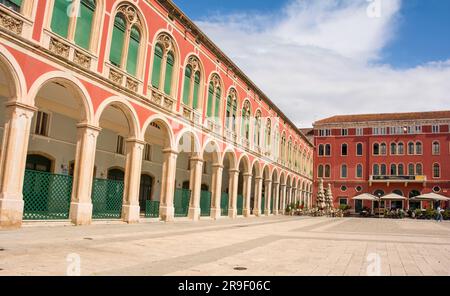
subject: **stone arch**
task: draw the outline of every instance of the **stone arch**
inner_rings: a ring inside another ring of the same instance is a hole
[[[205,142],[202,148],[201,153],[201,158],[205,159],[204,158],[206,153],[210,153],[212,155],[214,163],[222,165],[223,156],[220,152],[220,147],[216,140],[210,138],[205,141]]]
[[[96,111],[94,122],[95,127],[100,125],[100,119],[105,110],[109,107],[113,107],[117,108],[122,111],[126,118],[129,126],[129,136],[131,137],[138,138],[140,134],[139,125],[139,120],[136,112],[131,103],[124,99],[120,97],[111,97],[103,101],[99,106]]]
[[[229,146],[230,147],[225,148],[224,153],[223,151],[221,163],[225,165],[226,157],[230,155],[229,164],[230,169],[237,169],[238,167],[237,159],[236,154],[233,148]]]
[[[167,138],[168,142],[165,148],[169,148],[173,149],[177,148],[175,146],[174,134],[173,131],[169,122],[165,117],[158,114],[149,117],[145,122],[142,127],[141,133],[139,137],[139,139],[143,140],[145,138],[145,134],[147,130],[152,123],[156,123],[164,128],[164,132],[166,132],[168,137]]]
[[[249,158],[246,154],[242,154],[240,157],[238,162],[237,163],[239,168],[241,163],[243,164],[243,167],[245,171],[241,173],[251,173],[251,169],[252,169]]]
[[[202,153],[200,142],[198,136],[192,129],[188,128],[184,128],[177,134],[175,142],[175,146],[179,153],[183,151],[184,152],[192,153],[193,155],[200,156]],[[190,139],[188,143],[183,143],[181,148],[182,148],[180,151],[180,141],[183,139]],[[190,147],[187,146],[189,145]]]
[[[69,73],[60,71],[52,71],[44,74],[37,79],[35,81],[30,88],[27,96],[27,100],[31,105],[35,106],[36,102],[36,98],[40,91],[47,85],[51,83],[55,83],[65,86],[67,85],[76,92],[78,100],[82,108],[81,119],[82,123],[94,124],[94,109],[89,92],[87,90],[79,79]]]

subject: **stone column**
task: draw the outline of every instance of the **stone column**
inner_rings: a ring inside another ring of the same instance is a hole
[[[94,171],[96,146],[98,136],[101,129],[98,127],[85,124],[79,124],[77,127],[77,142],[75,159],[74,164],[73,184],[69,216],[73,224],[78,225],[89,225],[92,220],[92,212],[93,208],[91,199],[92,193],[93,175]]]
[[[231,169],[229,171],[229,199],[230,199],[229,203],[229,207],[228,214],[229,218],[234,219],[237,217],[237,202],[238,188],[239,174],[239,170],[235,170]]]
[[[251,194],[252,178],[252,174],[248,173],[243,175],[244,184],[243,188],[244,196],[244,206],[243,213],[244,217],[249,217],[251,214]]]
[[[213,164],[212,167],[213,172],[212,177],[212,191],[211,212],[211,218],[215,219],[219,219],[221,216],[221,210],[222,180],[223,166],[220,164]]]
[[[258,217],[262,215],[264,213],[264,209],[261,209],[262,203],[262,191],[263,178],[261,177],[256,177],[255,180],[255,204],[254,215]]]
[[[281,186],[281,195],[280,214],[284,215],[283,214],[285,213],[286,205],[286,186],[287,185],[283,184]]]
[[[272,201],[272,182],[270,179],[266,179],[268,180],[265,180],[265,205],[264,214],[267,216],[271,215],[270,214],[270,209]]]
[[[164,221],[169,222],[174,220],[174,196],[175,184],[176,168],[176,164],[178,153],[170,148],[163,150],[163,159],[162,174],[161,185],[160,208],[160,218]]]
[[[188,217],[197,222],[200,218],[201,211],[200,204],[201,187],[203,170],[203,159],[196,157],[192,157],[190,160],[190,179],[191,197]]]
[[[23,217],[24,204],[22,192],[25,170],[28,145],[31,123],[36,108],[16,102],[8,102],[5,107],[5,123],[4,128],[0,162],[0,228],[17,228],[21,226]]]
[[[139,197],[141,174],[143,151],[145,146],[145,142],[135,139],[127,139],[127,149],[124,186],[124,200],[122,210],[122,218],[124,222],[131,223],[138,223],[140,219],[140,214]]]
[[[280,185],[277,181],[276,183],[275,181],[273,190],[274,196],[274,208],[273,213],[274,215],[278,215],[279,213],[279,192],[280,188],[279,185]]]

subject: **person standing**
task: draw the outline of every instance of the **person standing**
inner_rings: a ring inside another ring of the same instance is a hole
[[[440,206],[438,206],[437,209],[437,215],[436,219],[438,222],[442,222],[443,219],[442,210]]]

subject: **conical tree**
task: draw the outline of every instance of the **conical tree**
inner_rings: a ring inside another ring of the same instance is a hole
[[[320,210],[322,210],[326,208],[325,199],[325,195],[323,183],[323,179],[320,179],[319,181],[319,185],[316,202],[317,202],[317,208]]]
[[[332,191],[331,184],[328,184],[328,186],[326,190],[325,196],[326,204],[327,209],[334,209],[334,205]]]

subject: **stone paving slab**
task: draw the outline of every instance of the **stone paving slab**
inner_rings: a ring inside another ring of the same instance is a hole
[[[82,275],[297,275],[328,275],[332,276],[351,275],[450,275],[450,223],[429,221],[347,218],[343,219],[271,216],[262,218],[205,220],[196,223],[179,220],[173,223],[163,223],[151,220],[140,224],[128,225],[119,222],[99,223],[84,227],[76,227],[59,224],[28,224],[22,229],[10,231],[0,231],[0,275],[65,275],[73,269],[73,258],[80,258],[80,271]]]

